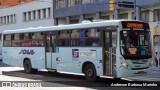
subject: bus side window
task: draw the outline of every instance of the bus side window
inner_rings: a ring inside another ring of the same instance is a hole
[[[87,28],[85,31],[85,46],[92,46],[90,35],[91,35],[89,30]]]
[[[69,32],[67,31],[60,31],[58,32],[59,36],[58,45],[61,46],[69,46]]]
[[[16,46],[21,46],[20,35],[21,34],[14,34],[11,36],[13,36],[12,40],[13,38],[12,42],[12,46],[18,47]]]
[[[43,46],[44,45],[43,38],[44,37],[43,34],[44,33],[38,32],[34,33],[32,35],[32,46]]]
[[[78,30],[72,30],[71,33],[71,46],[78,46],[78,42],[79,34]]]
[[[26,33],[22,34],[22,42],[21,40],[22,46],[31,46],[31,33]]]
[[[3,46],[6,47],[12,46],[11,45],[11,34],[8,34],[4,35],[4,42]]]
[[[83,29],[82,29],[78,31],[81,31],[79,33],[78,46],[84,46],[85,42],[84,34],[85,36],[84,32],[86,31]]]
[[[100,32],[99,29],[91,28],[93,29],[86,30],[85,33],[85,45],[88,46],[94,46],[92,47],[100,46],[100,40],[99,42],[100,34],[99,36]]]

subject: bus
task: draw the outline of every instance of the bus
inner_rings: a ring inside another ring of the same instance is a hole
[[[2,36],[0,33],[0,62],[2,59],[2,38],[1,40]]]
[[[13,30],[9,30],[3,31],[3,44],[2,53],[3,63],[14,66],[23,67],[26,73],[35,73],[41,69],[52,70],[58,72],[62,72],[83,74],[86,78],[86,80],[91,81],[95,81],[100,77],[111,76],[117,78],[122,78],[135,76],[140,75],[146,75],[150,73],[153,64],[152,57],[152,52],[151,35],[150,31],[149,24],[141,21],[133,20],[107,20],[109,21],[91,22],[85,22],[77,24],[63,25],[43,27],[32,28]]]

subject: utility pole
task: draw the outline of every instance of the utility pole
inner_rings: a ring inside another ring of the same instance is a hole
[[[136,20],[136,0],[134,0],[134,20]]]

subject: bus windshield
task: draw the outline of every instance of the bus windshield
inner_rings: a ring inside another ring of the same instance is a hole
[[[150,36],[150,32],[145,30],[122,30],[120,33],[120,40],[121,52],[122,56],[126,59],[130,59],[134,60],[135,59],[146,59],[151,58],[151,47]]]

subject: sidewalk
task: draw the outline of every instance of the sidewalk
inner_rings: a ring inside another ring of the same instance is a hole
[[[153,66],[152,69],[151,73],[148,75],[142,76],[130,77],[126,79],[129,79],[133,81],[160,81],[160,68],[159,68],[155,66]]]
[[[152,69],[154,70],[152,71],[160,71],[160,66],[159,68],[153,65]]]

